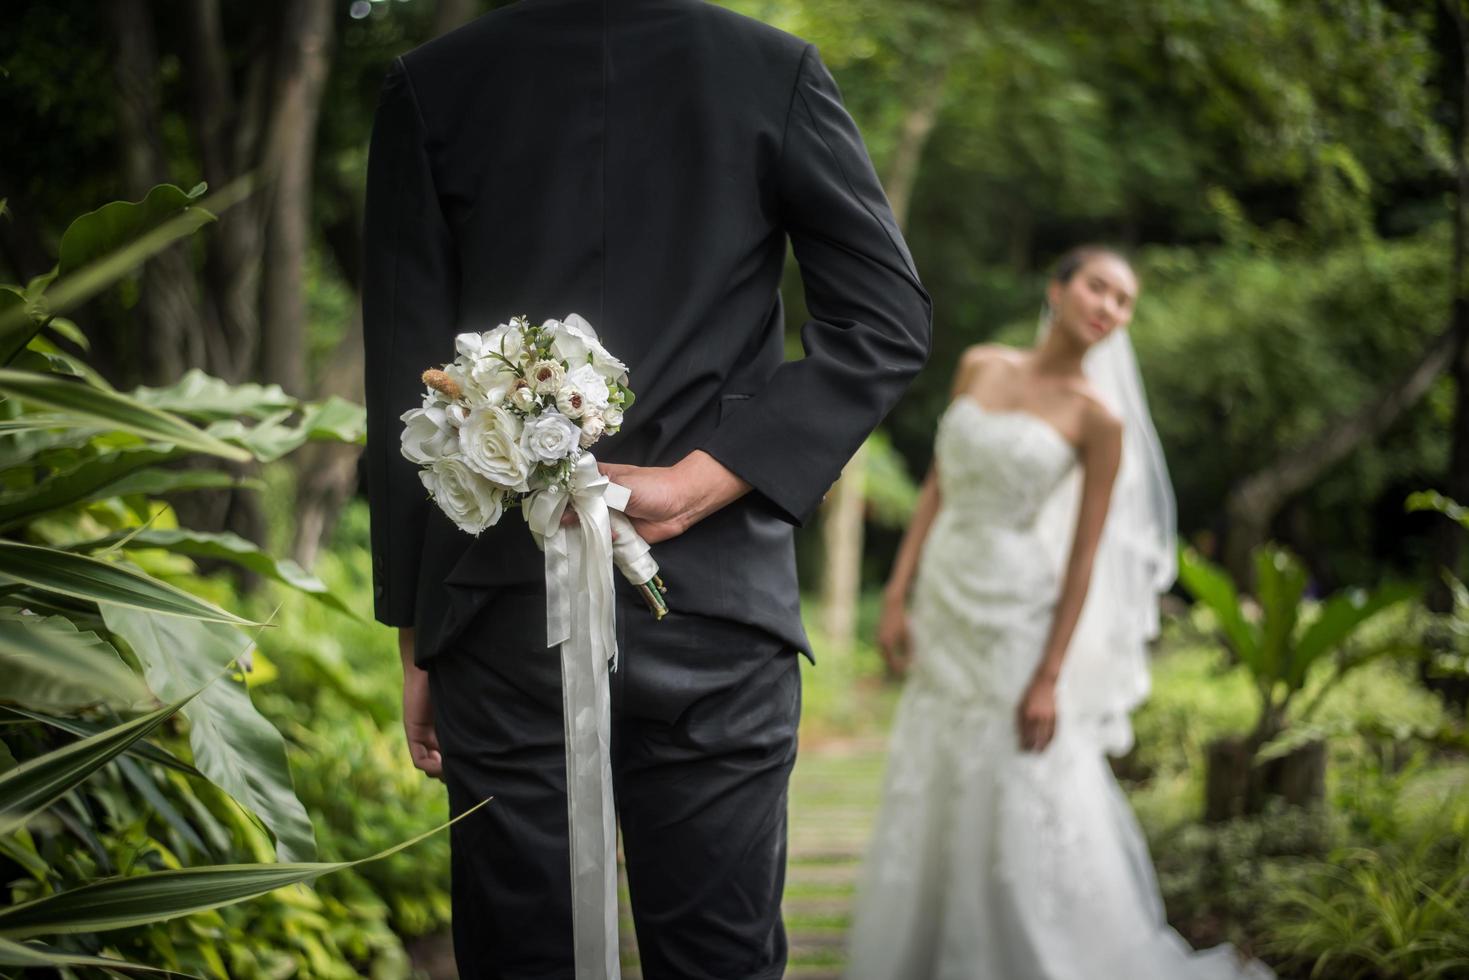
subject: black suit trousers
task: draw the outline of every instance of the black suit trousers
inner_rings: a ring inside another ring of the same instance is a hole
[[[795,648],[749,624],[673,611],[661,623],[655,621],[623,581],[618,580],[619,669],[611,677],[614,786],[643,975],[648,978],[717,978],[723,980],[776,978],[783,975],[788,947],[779,909],[785,873],[787,789],[796,754],[801,685]],[[495,594],[451,648],[427,664],[452,816],[490,796],[495,800],[451,829],[454,946],[461,976],[469,980],[572,977],[570,880],[559,650],[545,647],[542,592],[510,587]]]

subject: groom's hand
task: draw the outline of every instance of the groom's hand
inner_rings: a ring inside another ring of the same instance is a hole
[[[614,463],[598,463],[602,474],[631,491],[625,514],[642,537],[651,544],[678,536],[703,519],[748,492],[751,486],[702,450],[696,450],[671,467],[645,467]]]
[[[414,665],[414,634],[412,628],[400,628],[399,633],[400,657],[404,668],[403,719],[406,739],[414,766],[429,776],[443,780],[441,755],[436,735],[427,671]]]

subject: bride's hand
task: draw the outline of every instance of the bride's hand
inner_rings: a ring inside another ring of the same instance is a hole
[[[1020,745],[1023,750],[1039,752],[1044,751],[1053,738],[1056,730],[1055,682],[1043,679],[1037,679],[1032,681],[1020,703],[1017,713],[1017,721]]]
[[[906,672],[911,662],[911,650],[906,606],[902,600],[888,600],[884,605],[877,629],[877,643],[882,657],[894,674],[901,675]]]

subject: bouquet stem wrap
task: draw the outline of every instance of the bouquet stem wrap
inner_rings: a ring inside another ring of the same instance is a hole
[[[613,588],[612,518],[626,506],[630,492],[600,474],[593,454],[585,453],[574,463],[569,488],[553,487],[533,492],[526,500],[526,518],[544,553],[547,590],[547,644],[561,649],[576,980],[616,980],[620,975],[615,854],[616,832],[610,765],[610,705],[609,672],[616,665],[615,598]],[[619,530],[619,542],[635,547],[630,557],[650,561],[644,542]],[[581,519],[579,525],[563,527],[560,519],[569,505]],[[642,556],[637,555],[635,545],[642,544]]]

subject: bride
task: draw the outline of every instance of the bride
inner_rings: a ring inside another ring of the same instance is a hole
[[[849,944],[849,980],[1080,980],[1194,980],[1271,976],[1260,963],[1241,963],[1231,946],[1197,954],[1167,925],[1145,841],[1105,758],[1132,746],[1129,713],[1147,693],[1146,641],[1157,633],[1157,598],[1176,575],[1173,494],[1126,332],[1139,287],[1130,263],[1108,248],[1082,247],[1063,257],[1047,289],[1048,309],[1037,346],[1027,351],[981,345],[964,354],[935,440],[935,460],[890,576],[878,638],[885,659],[907,677],[894,722],[883,802],[859,892]]]

